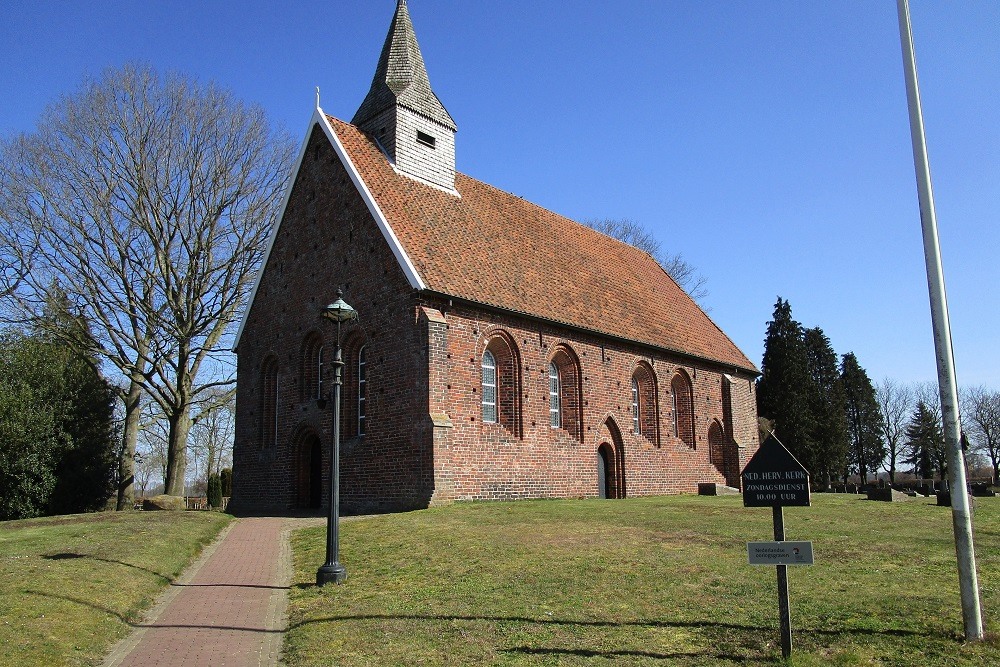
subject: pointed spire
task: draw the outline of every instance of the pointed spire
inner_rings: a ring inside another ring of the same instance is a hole
[[[398,0],[396,10],[383,47],[370,90],[354,116],[352,123],[359,126],[388,109],[398,105],[430,119],[453,131],[458,131],[454,121],[432,90],[405,0]]]

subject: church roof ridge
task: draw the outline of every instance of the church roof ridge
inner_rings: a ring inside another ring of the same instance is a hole
[[[353,125],[360,125],[395,105],[401,105],[456,132],[456,124],[432,89],[410,16],[406,0],[399,0],[383,46],[370,89],[351,121]]]

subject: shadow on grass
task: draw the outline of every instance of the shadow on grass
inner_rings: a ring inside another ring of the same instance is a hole
[[[122,623],[134,629],[149,629],[153,628],[160,629],[168,628],[191,629],[196,629],[212,631],[232,631],[262,634],[284,634],[287,630],[255,627],[216,625],[210,625],[193,623],[189,624],[176,624],[153,622],[137,622],[129,619],[124,615],[112,609],[84,600],[68,596],[27,589],[22,591],[26,594],[66,601],[93,609],[118,618]]]
[[[591,658],[603,657],[608,658],[648,658],[660,660],[671,660],[689,658],[712,658],[716,660],[726,660],[732,662],[749,662],[749,658],[742,656],[693,652],[683,653],[658,653],[654,652],[622,650],[616,651],[602,651],[582,649],[566,649],[518,647],[503,649],[500,653],[510,653],[526,655],[551,656],[575,656]],[[754,658],[754,662],[760,662],[760,658]]]
[[[142,571],[150,574],[172,584],[174,583],[174,579],[163,574],[147,568],[133,564],[113,559],[109,559],[93,555],[69,552],[67,553],[62,553],[43,555],[42,558],[49,560],[89,559],[116,565],[120,565]]]
[[[516,623],[546,625],[558,625],[588,627],[634,627],[698,629],[705,628],[751,632],[764,632],[777,631],[777,627],[747,625],[709,621],[669,621],[644,619],[629,621],[575,620],[510,616],[419,615],[394,614],[370,614],[368,615],[354,615],[332,616],[305,620],[290,625],[289,630],[311,624],[344,621],[392,621],[396,620],[431,621],[458,621],[500,623]],[[938,637],[955,641],[956,636],[928,631],[924,632],[908,630],[855,628],[823,629],[795,628],[795,633],[825,636],[857,635],[862,636],[887,635],[901,637],[915,636],[926,637]]]
[[[125,566],[143,571],[162,579],[174,587],[225,587],[278,590],[289,590],[290,586],[226,583],[179,583],[169,577],[144,567],[112,559],[108,559],[93,555],[68,552],[47,555],[43,555],[43,559],[54,560],[87,559]]]

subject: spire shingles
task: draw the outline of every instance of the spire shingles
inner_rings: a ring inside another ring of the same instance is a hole
[[[454,121],[432,90],[405,0],[399,0],[383,47],[370,90],[354,116],[351,123],[359,126],[395,105],[403,106],[416,113],[428,118],[453,131],[457,130]]]

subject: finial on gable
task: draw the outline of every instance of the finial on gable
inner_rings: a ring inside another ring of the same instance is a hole
[[[320,87],[316,86],[315,92],[316,94],[316,102],[315,100],[316,109],[320,109]]]

